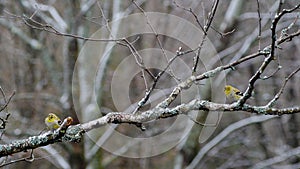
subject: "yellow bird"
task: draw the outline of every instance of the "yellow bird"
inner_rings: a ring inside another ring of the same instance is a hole
[[[53,130],[54,130],[59,128],[62,122],[58,116],[53,113],[49,113],[49,114],[45,119],[45,124],[47,125],[48,129]]]
[[[224,89],[224,94],[225,92],[226,97],[230,98],[230,97],[234,99],[235,100],[239,100],[243,95],[243,93],[238,89],[230,85],[226,85]]]

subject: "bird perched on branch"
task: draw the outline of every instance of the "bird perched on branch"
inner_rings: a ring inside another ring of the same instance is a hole
[[[230,85],[226,85],[224,89],[224,92],[227,98],[233,98],[235,100],[239,100],[243,95],[243,93],[238,89]]]
[[[53,130],[54,130],[59,128],[62,122],[58,116],[53,113],[49,113],[49,114],[45,119],[45,124],[47,125],[48,129]]]

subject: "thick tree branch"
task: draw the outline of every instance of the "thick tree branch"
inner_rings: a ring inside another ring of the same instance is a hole
[[[83,124],[71,126],[67,129],[61,128],[53,132],[49,132],[42,134],[38,136],[33,136],[26,139],[15,141],[11,143],[3,145],[0,145],[0,157],[10,155],[19,152],[44,146],[58,142],[80,142],[83,134],[84,133],[93,129],[98,128],[111,123],[118,124],[124,123],[133,124],[140,124],[154,120],[176,116],[182,114],[186,114],[193,110],[203,110],[215,112],[222,111],[243,111],[251,113],[259,114],[272,115],[279,115],[299,113],[300,111],[300,107],[279,109],[275,108],[271,108],[267,106],[254,106],[246,104],[242,105],[242,106],[236,103],[230,104],[225,104],[215,103],[199,99],[195,99],[188,103],[179,105],[173,108],[163,108],[158,106],[150,110],[143,112],[139,114],[134,114],[118,112],[112,112],[107,114],[107,115],[92,121]]]
[[[69,126],[71,127],[67,128],[70,124],[69,123],[69,118],[65,118],[60,128],[54,131],[55,132],[49,131],[47,132],[37,136],[33,136],[26,139],[25,139],[14,141],[8,144],[4,144],[0,145],[0,157],[2,157],[16,153],[29,150],[48,145],[58,142],[64,141],[65,142],[80,142],[83,134],[84,130],[81,129],[79,125]]]

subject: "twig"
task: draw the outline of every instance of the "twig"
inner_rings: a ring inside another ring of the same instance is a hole
[[[227,32],[221,32],[215,28],[216,27],[211,26],[212,30],[213,30],[219,34],[220,36],[224,38],[224,37],[233,33],[234,31],[235,33],[235,29],[233,29]]]
[[[280,153],[276,156],[274,157],[272,157],[266,160],[263,160],[255,164],[251,169],[259,169],[270,168],[267,166],[272,166],[272,168],[274,164],[282,162],[287,161],[289,158],[298,156],[300,153],[300,147],[296,147],[298,148],[290,149],[287,151]],[[286,168],[282,166],[281,164],[280,167],[281,168]],[[293,167],[295,168],[299,168],[299,164],[297,167]],[[291,167],[289,166],[290,167],[286,167],[289,168]]]
[[[186,8],[180,5],[175,1],[177,0],[173,0],[173,2],[177,8],[179,8],[192,14],[196,21],[196,22],[203,32],[205,35],[207,33],[204,29],[200,22],[199,18],[198,17],[192,9],[193,8]]]
[[[142,106],[147,102],[150,96],[150,95],[155,88],[157,84],[157,83],[162,75],[163,75],[170,66],[176,59],[177,58],[180,56],[185,55],[189,53],[193,52],[193,50],[189,50],[184,52],[179,52],[172,58],[171,59],[166,66],[162,71],[158,73],[158,75],[154,77],[154,81],[151,87],[146,93],[144,97],[138,102],[138,106],[136,108],[133,112],[134,115],[137,111],[139,111]]]
[[[7,100],[3,90],[0,86],[0,90],[3,96],[4,96],[5,103],[2,107],[1,105],[0,112],[4,110],[6,107],[7,109],[7,107],[10,102],[12,98],[15,94],[15,91],[13,91],[13,92],[8,99],[9,100]]]
[[[5,108],[6,110],[5,118],[3,119],[4,118],[0,118],[1,123],[2,121],[0,128],[1,129],[5,129],[1,132],[0,137],[1,139],[5,131],[6,125],[7,122],[10,115],[10,114],[7,109],[7,107],[11,100],[15,94],[15,91],[13,91],[13,92],[9,98],[8,97],[8,101],[6,95],[2,87],[0,85],[0,90],[2,95],[3,95],[5,103],[1,108],[0,111],[1,113]]]
[[[241,105],[245,103],[247,99],[251,97],[251,94],[254,89],[254,85],[256,81],[260,78],[260,76],[264,71],[272,60],[274,60],[275,46],[279,45],[276,37],[276,28],[279,21],[285,14],[290,13],[294,11],[300,7],[300,3],[293,8],[289,9],[285,9],[281,12],[275,16],[275,17],[272,22],[271,29],[271,36],[272,40],[270,50],[270,54],[266,57],[264,61],[256,72],[250,79],[248,84],[248,88],[246,89],[245,93],[238,102],[239,105]]]
[[[15,163],[23,161],[28,162],[32,162],[36,159],[35,158],[33,154],[33,150],[32,148],[30,155],[27,157],[21,158],[14,160],[10,161],[0,165],[0,167],[2,167]]]
[[[278,99],[279,99],[282,94],[287,83],[290,79],[291,78],[298,72],[300,71],[300,67],[298,68],[294,71],[287,77],[286,76],[285,80],[282,85],[280,89],[273,99],[265,106],[267,107],[272,107]]]
[[[257,4],[257,8],[258,20],[258,51],[262,50],[261,49],[261,20],[262,20],[260,11],[260,7],[259,0],[256,0]]]
[[[281,11],[283,3],[284,0],[279,0],[277,12],[278,15]]]
[[[274,76],[278,71],[279,73],[279,70],[283,67],[278,64],[277,68],[274,72],[267,76],[260,77],[261,80],[265,80],[270,78]]]
[[[77,35],[65,33],[59,31],[51,25],[49,24],[43,24],[35,20],[24,15],[23,17],[18,16],[23,20],[24,24],[28,26],[33,29],[36,29],[41,31],[45,31],[56,35],[68,37],[84,40],[89,41],[106,42],[119,42],[123,41],[123,38],[119,39],[103,39],[89,38]]]
[[[174,101],[181,91],[183,89],[189,88],[192,84],[193,82],[198,81],[209,78],[214,76],[218,73],[224,70],[230,69],[234,69],[234,66],[238,65],[242,63],[262,55],[265,56],[270,55],[270,46],[265,47],[266,50],[263,50],[249,55],[245,57],[233,62],[223,66],[220,66],[216,68],[196,76],[192,76],[188,78],[173,89],[172,93],[162,102],[159,105],[159,107],[163,107],[165,108],[167,107]],[[291,40],[295,37],[300,35],[300,30],[298,30],[298,31],[287,36],[281,39],[278,39],[276,43],[279,45],[286,41]],[[260,74],[256,77],[259,78],[261,73],[258,71],[256,72]]]
[[[192,162],[185,168],[188,169],[192,169],[196,168],[197,164],[199,168],[199,166],[198,164],[209,151],[223,140],[228,136],[235,131],[240,129],[243,127],[256,123],[258,123],[272,119],[275,117],[266,116],[260,117],[262,116],[253,116],[239,121],[230,125],[226,128],[203,147],[201,149],[198,153],[194,158]]]
[[[216,12],[218,6],[219,0],[215,0],[210,13],[209,13],[207,22],[204,27],[204,34],[202,39],[199,45],[197,54],[194,58],[194,65],[192,69],[193,74],[194,73],[196,72],[200,57],[201,51],[202,48],[206,39],[207,35],[207,33],[210,27]]]
[[[197,15],[196,15],[194,11],[190,8],[189,9],[179,5],[175,0],[173,2],[177,7],[189,12],[193,15],[196,20],[197,23],[202,30],[204,35],[199,45],[198,46],[197,50],[197,54],[194,58],[193,74],[194,73],[196,72],[197,65],[199,61],[200,53],[202,47],[206,38],[208,30],[210,27],[210,25],[214,16],[217,6],[218,1],[215,1],[211,11],[213,12],[210,12],[208,17],[209,19],[204,28],[203,27],[200,22]],[[226,33],[222,33],[218,31],[212,27],[212,29],[223,36],[227,35],[233,32],[234,30],[231,31]],[[204,10],[204,7],[203,8]]]
[[[135,58],[136,62],[141,69],[149,74],[152,79],[155,79],[155,77],[150,70],[146,68],[145,64],[144,64],[142,56],[140,55],[132,44],[133,43],[129,42],[125,37],[123,40],[126,44],[126,45],[129,49]]]
[[[170,60],[164,70],[163,70],[156,76],[151,76],[153,80],[153,84],[152,85],[149,89],[147,88],[145,95],[139,102],[137,107],[136,108],[133,113],[134,114],[139,111],[140,108],[144,106],[147,102],[151,94],[160,78],[169,68],[171,64],[175,59],[176,59],[177,55]],[[135,0],[132,0],[132,3],[142,12],[146,19],[147,23],[149,26],[151,30],[154,34],[157,42],[158,42],[159,47],[161,50],[166,60],[168,60],[165,49],[163,47],[162,43],[159,38],[158,35],[157,31],[154,28],[152,24],[151,24],[147,14],[146,13],[143,8],[142,8],[137,4]],[[171,68],[170,71],[170,75],[176,79],[176,78]],[[146,84],[147,86],[147,83]]]

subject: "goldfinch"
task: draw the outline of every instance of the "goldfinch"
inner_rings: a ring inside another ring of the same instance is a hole
[[[45,124],[47,125],[48,129],[53,130],[54,130],[59,128],[62,122],[58,116],[53,113],[49,113],[49,114],[45,119]]]
[[[233,98],[235,100],[239,100],[243,95],[243,93],[238,89],[230,85],[226,85],[224,89],[224,92],[227,98]]]

